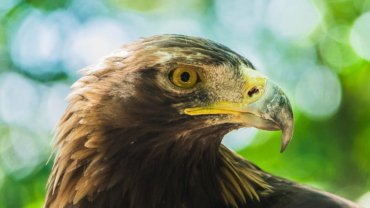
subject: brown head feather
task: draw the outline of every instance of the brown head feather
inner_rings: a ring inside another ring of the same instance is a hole
[[[232,88],[227,82],[220,82],[218,86],[209,87],[209,91],[202,91],[185,95],[168,89],[162,76],[165,71],[175,67],[180,63],[206,68],[214,80],[236,79],[239,73],[238,69],[241,64],[251,66],[249,62],[226,47],[207,40],[174,35],[165,35],[143,39],[127,46],[107,57],[97,66],[83,70],[84,76],[72,86],[72,91],[68,97],[69,104],[58,128],[56,145],[58,149],[49,181],[49,185],[45,207],[217,207],[253,205],[261,195],[270,189],[262,179],[259,170],[236,156],[220,144],[223,136],[231,130],[239,127],[234,124],[218,123],[217,117],[207,116],[195,118],[181,113],[180,109],[184,107],[214,101],[214,92]],[[240,99],[239,95],[226,90],[224,94],[235,100]]]

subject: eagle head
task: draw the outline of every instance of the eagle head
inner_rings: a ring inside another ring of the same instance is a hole
[[[245,127],[254,127],[267,130],[282,130],[282,151],[286,148],[293,134],[293,116],[291,107],[285,94],[265,76],[258,72],[248,60],[224,46],[206,39],[177,35],[160,35],[142,39],[127,45],[103,59],[98,65],[86,68],[83,72],[83,76],[72,87],[72,91],[68,97],[69,104],[58,128],[56,136],[58,150],[49,182],[47,206],[91,205],[93,201],[95,207],[109,203],[130,207],[145,207],[145,200],[160,207],[177,207],[173,201],[185,201],[189,198],[199,201],[218,193],[217,189],[228,190],[226,183],[220,185],[218,181],[223,177],[223,167],[228,165],[228,159],[220,160],[224,147],[220,144],[224,134],[234,129]],[[255,193],[240,184],[240,193],[221,194],[222,200],[232,200],[232,195],[237,195],[244,199]],[[249,173],[250,189],[263,187],[258,176]],[[206,173],[216,176],[209,179],[209,190],[200,179],[205,180]],[[182,195],[174,193],[181,190]],[[113,197],[117,200],[108,200]]]

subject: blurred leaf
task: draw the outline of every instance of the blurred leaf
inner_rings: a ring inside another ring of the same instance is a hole
[[[58,9],[66,8],[70,3],[70,0],[54,0],[50,1],[38,0],[27,0],[25,1],[34,7],[45,10],[50,11]]]

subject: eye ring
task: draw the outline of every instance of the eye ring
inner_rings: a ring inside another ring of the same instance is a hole
[[[180,67],[170,72],[169,77],[170,81],[176,86],[184,89],[188,89],[192,88],[200,81],[198,73],[193,69],[191,68]]]

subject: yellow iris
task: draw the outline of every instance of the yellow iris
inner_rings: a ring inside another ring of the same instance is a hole
[[[170,78],[173,84],[181,88],[188,89],[194,87],[198,81],[198,76],[197,72],[193,69],[189,68],[183,68],[181,67],[176,69],[172,72],[172,76],[170,76]]]

